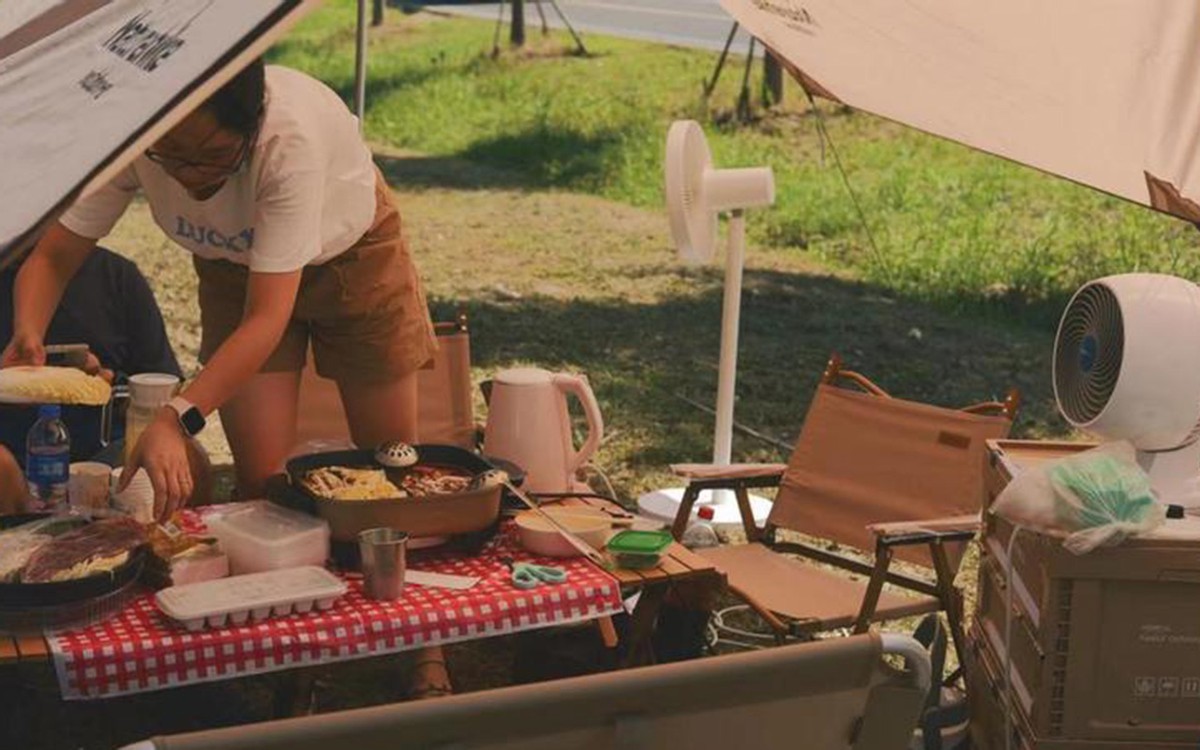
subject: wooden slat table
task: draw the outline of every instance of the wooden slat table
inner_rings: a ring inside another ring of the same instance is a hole
[[[637,570],[614,567],[608,571],[621,583],[622,589],[630,593],[641,592],[631,616],[631,622],[624,656],[621,662],[622,667],[650,664],[654,662],[651,637],[665,598],[672,589],[681,585],[692,585],[719,588],[725,584],[725,576],[713,563],[675,542],[664,553],[658,565],[652,568]],[[562,505],[592,507],[625,512],[614,504],[600,498],[571,498],[561,501]]]

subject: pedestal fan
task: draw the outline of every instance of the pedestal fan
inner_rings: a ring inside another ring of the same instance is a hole
[[[740,305],[745,248],[745,210],[774,203],[774,178],[770,168],[715,169],[703,131],[697,122],[675,121],[668,132],[665,166],[666,196],[672,236],[681,258],[690,265],[709,262],[714,256],[718,235],[718,214],[729,212],[729,226],[724,289],[713,459],[713,464],[728,465],[731,459]],[[638,501],[640,512],[666,520],[674,519],[685,488],[678,487],[651,492],[641,496]],[[727,491],[703,492],[697,504],[713,505],[715,524],[739,524],[741,519],[733,494]],[[762,524],[770,510],[770,501],[751,495],[751,503],[756,522]]]

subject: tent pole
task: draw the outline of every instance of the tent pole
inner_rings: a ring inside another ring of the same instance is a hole
[[[711,96],[718,82],[732,44],[739,29],[739,23],[735,21],[730,30],[710,80],[705,83],[704,88],[704,98],[706,99]]]
[[[498,58],[500,54],[500,37],[504,16],[504,10],[505,4],[502,0],[498,4],[498,16],[494,34],[492,56],[494,58]]]
[[[750,77],[754,60],[757,37],[751,36],[744,73],[741,84],[736,110],[738,122],[746,123],[751,119]]]
[[[589,54],[582,39],[572,25],[569,19],[556,0],[549,0],[551,5],[573,38],[577,46],[577,53],[585,56]]]
[[[367,50],[367,0],[358,0],[357,6],[356,52],[356,67],[354,105],[355,113],[358,118],[360,130],[365,128],[365,94],[367,62],[366,58]]]

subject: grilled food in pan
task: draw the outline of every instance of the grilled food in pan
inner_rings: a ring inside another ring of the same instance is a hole
[[[144,565],[146,553],[144,532],[136,522],[125,518],[113,518],[90,522],[77,518],[54,519],[51,523],[44,514],[22,514],[0,517],[0,529],[17,531],[22,526],[53,523],[44,541],[33,549],[26,549],[21,559],[5,562],[4,579],[0,584],[0,620],[6,613],[79,604],[105,597],[124,588],[136,580]],[[0,542],[10,554],[17,546],[12,534],[0,537]]]
[[[467,450],[452,445],[413,445],[417,453],[417,462],[407,467],[384,466],[377,460],[375,451],[357,450],[326,452],[297,457],[287,463],[287,472],[293,493],[304,497],[309,511],[330,523],[332,539],[339,541],[353,541],[358,532],[368,528],[385,527],[404,531],[415,537],[456,535],[483,531],[498,519],[501,490],[498,486],[471,486],[476,476],[494,468],[490,462]]]

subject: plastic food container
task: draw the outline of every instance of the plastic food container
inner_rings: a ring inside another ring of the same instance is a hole
[[[235,575],[291,568],[308,565],[323,566],[329,555],[330,539],[329,526],[324,520],[278,506],[267,501],[247,502],[205,519],[211,534],[216,537],[229,560],[231,572]]]
[[[662,553],[674,542],[670,532],[661,531],[623,530],[614,535],[607,543],[607,550],[614,555],[616,564],[620,567],[630,569],[641,569],[653,567],[659,563]]]
[[[346,583],[322,567],[304,566],[170,587],[156,593],[156,603],[164,614],[180,622],[189,630],[199,630],[206,626],[221,627],[229,623],[240,625],[251,619],[260,620],[275,616],[329,609],[348,588]]]

